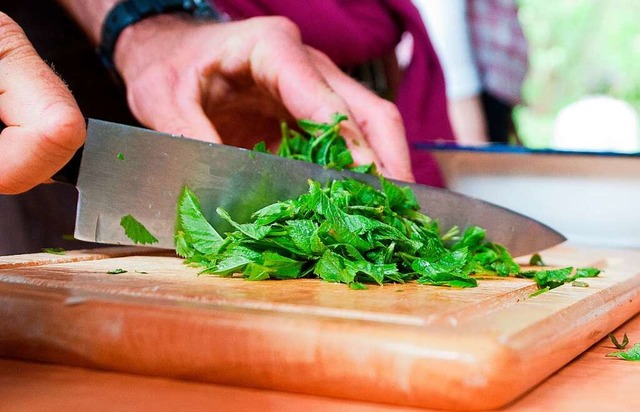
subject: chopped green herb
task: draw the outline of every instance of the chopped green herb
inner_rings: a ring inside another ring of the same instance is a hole
[[[593,277],[597,276],[601,273],[601,269],[586,267],[588,268],[579,268],[574,271],[574,267],[565,267],[565,268],[542,270],[535,270],[520,272],[517,277],[529,278],[534,280],[540,289],[546,288],[553,289],[567,283],[573,282],[579,278]],[[577,287],[582,285],[573,285]]]
[[[571,281],[571,286],[576,287],[589,287],[589,285],[588,283],[583,281],[576,280],[572,282]]]
[[[346,141],[340,133],[340,123],[348,118],[344,115],[335,113],[331,123],[320,123],[309,120],[298,120],[299,131],[290,129],[284,121],[281,125],[281,143],[276,153],[280,156],[315,163],[328,168],[340,170],[349,169],[356,172],[372,174],[378,174],[374,164],[353,166],[353,159],[351,153],[347,147]],[[268,149],[263,141],[254,146],[255,151],[268,153]]]
[[[542,259],[540,254],[536,253],[531,256],[529,264],[531,266],[546,266]]]
[[[117,159],[121,160],[125,160],[125,157],[123,153],[121,152],[120,151],[117,155]]]
[[[42,251],[44,253],[54,254],[59,255],[63,255],[66,253],[65,249],[61,248],[43,248]]]
[[[636,343],[633,347],[625,351],[621,351],[610,353],[605,356],[609,357],[615,357],[629,361],[640,361],[640,343]]]
[[[530,294],[529,297],[530,298],[540,295],[547,292],[552,289],[548,286],[545,287],[540,289]]]
[[[583,268],[579,268],[576,270],[575,277],[578,278],[582,278],[597,277],[602,271],[599,269],[591,267],[587,267]]]
[[[125,273],[128,271],[120,268],[117,269],[111,270],[106,273],[109,274],[120,274]]]
[[[519,268],[503,246],[485,241],[485,231],[477,227],[468,228],[461,236],[450,232],[441,237],[436,221],[418,212],[419,206],[411,190],[405,187],[400,187],[380,177],[381,190],[353,179],[335,180],[324,186],[314,181],[309,181],[309,192],[297,198],[273,204],[255,212],[251,223],[238,224],[225,210],[218,208],[217,213],[236,229],[223,237],[215,231],[202,214],[196,195],[185,186],[179,200],[175,240],[178,253],[190,263],[203,268],[201,273],[225,276],[240,272],[247,280],[286,279],[315,276],[327,281],[345,283],[356,289],[362,289],[365,283],[402,283],[412,280],[425,284],[463,288],[477,286],[476,274],[506,276],[520,272]]]
[[[121,220],[120,224],[123,228],[127,237],[137,244],[153,244],[158,242],[158,239],[153,236],[146,228],[143,224],[130,215],[125,215]]]
[[[266,148],[266,143],[263,141],[261,141],[254,146],[253,151],[258,152],[264,153],[268,153],[267,146]],[[253,154],[252,152],[249,153]]]
[[[619,343],[616,337],[611,333],[609,333],[608,336],[614,345],[616,349],[620,349],[621,350],[625,349],[629,342],[629,341],[628,337],[626,333],[623,335],[623,338],[622,343]]]
[[[63,234],[62,237],[63,240],[71,241],[75,240],[74,235],[72,234]]]

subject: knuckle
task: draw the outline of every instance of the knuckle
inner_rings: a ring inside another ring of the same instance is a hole
[[[298,38],[301,36],[300,31],[298,27],[293,21],[286,17],[282,16],[271,16],[263,18],[263,24],[262,29],[267,33],[271,33],[274,31],[280,32]]]
[[[43,114],[42,122],[39,128],[40,134],[40,147],[43,152],[64,156],[74,152],[83,143],[86,133],[85,121],[79,110],[75,107],[64,101],[58,101],[47,108]]]
[[[384,99],[380,98],[375,105],[375,108],[378,112],[383,114],[387,122],[390,122],[397,126],[403,124],[402,116],[401,116],[400,112],[395,103]]]

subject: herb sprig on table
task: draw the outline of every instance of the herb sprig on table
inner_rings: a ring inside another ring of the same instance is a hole
[[[627,349],[626,348],[629,342],[627,334],[623,335],[622,343],[619,342],[615,336],[611,333],[609,333],[608,336],[614,345],[616,349],[619,349],[619,351],[609,353],[604,356],[609,357],[614,357],[625,360],[630,361],[640,361],[640,342],[633,345],[631,348]]]

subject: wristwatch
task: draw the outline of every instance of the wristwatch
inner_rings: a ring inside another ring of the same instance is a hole
[[[103,64],[110,70],[115,70],[113,56],[117,40],[123,30],[127,27],[149,17],[160,14],[176,12],[185,12],[197,17],[209,19],[215,21],[222,21],[224,16],[214,7],[211,1],[203,0],[126,0],[118,3],[108,13],[103,24],[100,42],[97,51]]]

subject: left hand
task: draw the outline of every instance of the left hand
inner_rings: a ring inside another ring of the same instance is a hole
[[[62,81],[38,55],[20,27],[4,13],[0,12],[0,120],[8,126],[0,133],[0,194],[17,194],[28,190],[41,183],[48,181],[51,176],[67,163],[84,141],[86,132],[84,119],[71,93]]]

